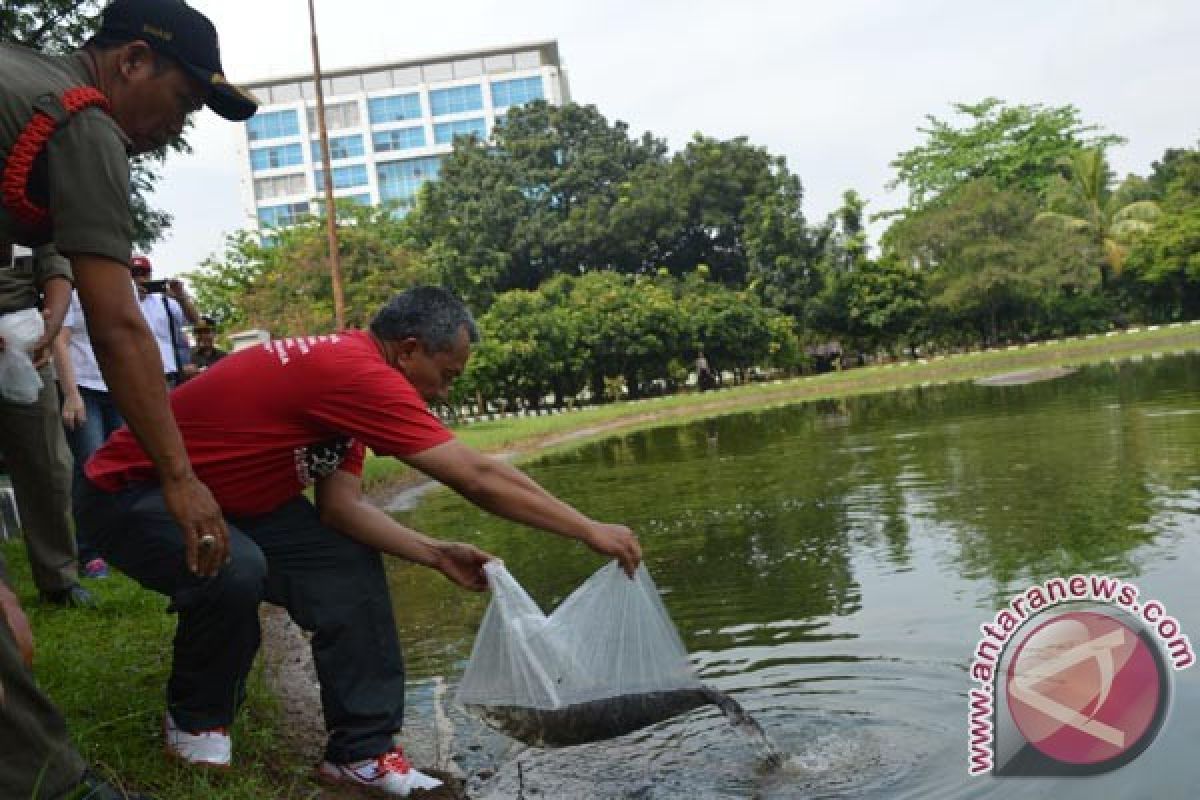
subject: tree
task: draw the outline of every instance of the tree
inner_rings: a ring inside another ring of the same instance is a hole
[[[1138,298],[1154,320],[1200,319],[1200,148],[1188,150],[1172,149],[1167,151],[1161,163],[1156,161],[1150,183],[1163,187],[1161,214],[1150,231],[1139,237],[1130,250],[1126,270],[1132,294]]]
[[[1008,106],[998,98],[988,98],[974,104],[954,103],[955,113],[967,117],[967,123],[961,127],[928,114],[927,126],[917,129],[926,138],[923,143],[901,154],[890,164],[898,173],[888,187],[905,186],[909,194],[909,206],[902,213],[911,213],[942,202],[955,190],[976,179],[988,178],[998,190],[1013,188],[1040,198],[1054,176],[1065,176],[1064,160],[1085,147],[1105,147],[1124,142],[1120,136],[1099,133],[1099,126],[1083,123],[1075,106],[1049,107],[1038,105]]]
[[[1045,314],[1052,298],[1089,292],[1096,286],[1093,246],[1079,234],[1034,224],[1038,202],[1031,196],[1014,189],[1000,189],[987,178],[961,186],[939,206],[895,222],[883,238],[884,258],[893,257],[921,271],[929,287],[930,332],[948,342],[964,344],[977,339],[993,345],[1002,339],[1024,338],[1036,333],[1039,325],[1049,324]]]
[[[511,289],[534,289],[554,275],[577,275],[594,270],[611,270],[625,274],[654,275],[662,268],[679,278],[705,263],[714,279],[738,289],[755,280],[771,286],[788,287],[790,275],[804,272],[812,253],[801,207],[801,181],[789,172],[783,160],[740,138],[723,142],[698,135],[668,160],[665,143],[648,134],[633,140],[623,122],[609,123],[595,108],[572,105],[557,107],[540,102],[510,110],[488,145],[460,139],[442,167],[440,181],[426,185],[408,221],[413,248],[427,252],[440,281],[484,309],[495,295]]]
[[[916,325],[924,316],[926,305],[924,273],[892,255],[877,261],[864,260],[850,268],[833,274],[825,292],[820,297],[815,322],[832,337],[844,340],[858,351],[870,353],[883,348],[892,349],[902,341],[910,338]]]
[[[226,329],[247,327],[248,321],[244,297],[259,278],[263,267],[261,247],[256,235],[248,231],[239,231],[226,237],[224,253],[221,257],[211,256],[199,265],[197,269],[182,275],[188,280],[198,305],[207,315],[212,317],[219,327]]]
[[[7,0],[0,8],[0,41],[16,43],[30,48],[54,52],[68,52],[76,48],[94,32],[98,23],[98,15],[102,5],[101,0]]]
[[[7,0],[0,8],[0,42],[9,42],[49,52],[66,53],[78,48],[95,32],[99,23],[100,0]],[[131,209],[134,220],[134,246],[144,249],[161,239],[172,223],[172,216],[163,210],[153,208],[149,202],[168,151],[161,150],[139,156],[131,161]],[[181,137],[168,145],[171,152],[191,152],[185,138]]]
[[[803,194],[800,179],[789,171],[785,160],[749,143],[744,137],[723,141],[697,134],[671,161],[666,175],[681,222],[659,263],[676,276],[683,276],[702,263],[708,266],[711,278],[731,288],[743,288],[758,276],[781,270],[801,269],[811,255],[801,206]]]
[[[262,327],[279,336],[328,331],[333,312],[331,277],[328,270],[326,231],[321,217],[309,217],[290,228],[272,231],[265,246],[254,233],[242,232],[228,237],[223,257],[206,261],[199,269],[187,276],[194,286],[201,305],[216,312],[226,323]],[[387,207],[366,207],[343,201],[336,211],[346,222],[338,229],[348,327],[365,327],[381,305],[404,288],[434,281],[428,263],[406,247],[406,230]]]
[[[477,394],[535,408],[551,392],[560,406],[587,388],[595,398],[606,397],[606,386],[623,384],[632,398],[656,388],[677,386],[698,349],[703,349],[719,368],[743,373],[753,365],[792,367],[800,355],[790,319],[764,306],[749,291],[734,291],[705,279],[700,271],[681,281],[667,274],[628,276],[604,269],[577,276],[556,276],[534,291],[514,290],[500,294],[479,321],[482,337],[464,377],[463,399]]]
[[[663,158],[666,146],[648,135],[632,140],[624,123],[611,124],[593,107],[570,104],[560,107],[537,102],[509,110],[504,123],[496,127],[489,148],[469,139],[460,139],[442,167],[439,181],[424,186],[418,204],[408,218],[414,248],[428,251],[441,282],[469,300],[476,307],[485,307],[496,294],[511,289],[533,289],[553,274],[578,274],[587,269],[623,266],[640,245],[611,235],[608,215],[637,166]]]
[[[1161,160],[1152,163],[1152,171],[1148,181],[1156,191],[1160,199],[1172,191],[1178,192],[1182,191],[1200,195],[1200,144],[1195,148],[1167,148]]]
[[[1042,224],[1049,224],[1087,236],[1103,254],[1101,265],[1101,285],[1107,285],[1110,277],[1121,273],[1130,242],[1137,236],[1147,233],[1160,213],[1157,203],[1150,200],[1127,201],[1127,197],[1136,190],[1137,183],[1125,191],[1111,192],[1112,173],[1101,148],[1088,148],[1071,154],[1069,177],[1056,179],[1048,190],[1049,204],[1058,210],[1044,211],[1035,220]]]

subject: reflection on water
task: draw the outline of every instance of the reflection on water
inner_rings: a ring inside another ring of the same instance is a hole
[[[1190,356],[1090,368],[1052,382],[1006,387],[955,385],[762,411],[621,437],[543,459],[528,468],[537,480],[597,518],[627,522],[641,534],[650,568],[702,679],[735,696],[790,756],[782,771],[763,771],[716,710],[699,711],[616,741],[557,751],[513,750],[462,728],[467,768],[476,773],[477,796],[579,798],[1007,797],[1192,797],[1200,776],[1193,745],[1200,735],[1200,684],[1195,669],[1177,674],[1174,710],[1157,743],[1134,763],[1105,777],[1076,782],[968,780],[966,772],[966,667],[981,625],[1008,596],[1032,582],[1077,572],[1099,572],[1130,579],[1162,601],[1200,643],[1200,594],[1195,568],[1200,546],[1200,357]],[[602,563],[579,545],[492,519],[442,492],[403,519],[437,536],[468,540],[497,554],[545,608],[561,600]],[[398,565],[392,579],[412,679],[458,678],[486,603],[424,570]]]

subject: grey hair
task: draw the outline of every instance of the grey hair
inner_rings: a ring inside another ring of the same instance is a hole
[[[415,337],[428,350],[434,352],[448,351],[454,347],[461,328],[466,327],[470,343],[479,341],[479,332],[471,312],[454,294],[440,287],[424,286],[412,288],[394,297],[381,308],[370,324],[370,331],[382,340],[401,340]]]

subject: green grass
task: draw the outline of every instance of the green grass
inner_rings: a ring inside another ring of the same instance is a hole
[[[317,797],[317,787],[309,781],[314,765],[285,750],[279,734],[284,722],[280,707],[266,682],[261,665],[256,665],[248,689],[248,699],[233,729],[235,768],[224,774],[182,767],[164,758],[161,728],[175,617],[166,613],[166,599],[117,574],[106,580],[87,582],[102,604],[97,610],[51,608],[37,600],[21,542],[0,543],[18,594],[35,631],[35,671],[39,684],[65,715],[75,744],[86,760],[100,774],[131,789],[147,792],[162,800],[300,798]]]
[[[557,446],[575,446],[587,440],[610,435],[617,426],[623,432],[714,416],[738,410],[813,400],[854,396],[917,386],[969,380],[1006,372],[1055,366],[1078,366],[1114,359],[1200,349],[1200,322],[1178,326],[1139,330],[940,357],[846,370],[773,382],[749,384],[705,393],[689,392],[671,396],[603,405],[566,413],[537,417],[512,417],[457,426],[455,433],[464,443],[486,452],[529,449],[573,432],[584,433]],[[412,470],[396,459],[369,457],[363,469],[366,486],[377,489],[415,476]]]

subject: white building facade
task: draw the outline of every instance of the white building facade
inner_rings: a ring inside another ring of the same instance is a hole
[[[485,140],[509,108],[541,98],[554,105],[569,102],[569,92],[556,41],[541,42],[328,72],[322,78],[335,198],[371,205],[392,204],[401,214],[411,205],[422,182],[438,178],[442,158],[451,151],[454,136],[472,134]],[[259,113],[243,124],[239,147],[243,168],[242,199],[248,216],[260,231],[290,225],[303,215],[319,212],[324,189],[314,83],[310,74],[247,83],[261,103]]]

